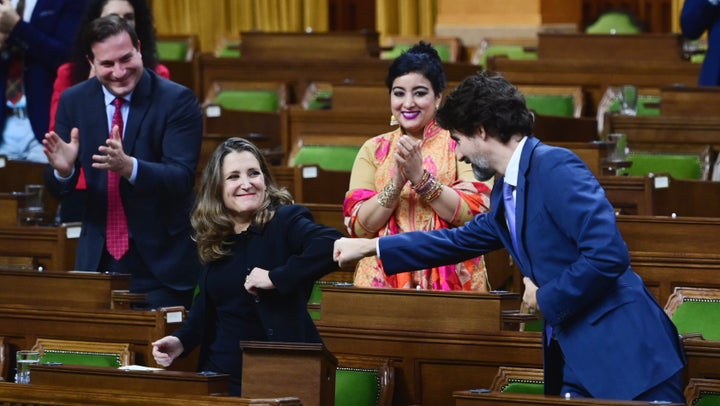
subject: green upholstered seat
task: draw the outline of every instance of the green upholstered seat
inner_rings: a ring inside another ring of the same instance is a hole
[[[628,160],[633,164],[628,168],[623,168],[617,172],[621,175],[638,176],[646,176],[651,173],[665,173],[669,174],[676,179],[702,179],[702,164],[700,156],[691,154],[673,154],[651,153],[641,153],[633,152],[628,155]]]
[[[720,393],[716,392],[702,392],[699,397],[696,401],[692,403],[692,406],[720,406]]]
[[[217,104],[226,109],[247,111],[276,112],[279,108],[279,98],[276,90],[223,90],[213,99],[213,103]]]
[[[505,56],[510,59],[525,60],[534,60],[538,59],[538,55],[536,51],[528,51],[524,45],[510,45],[498,44],[496,45],[490,45],[483,51],[479,61],[477,61],[482,67],[487,67],[487,58],[493,56]]]
[[[720,300],[693,298],[684,298],[682,303],[674,312],[671,318],[673,322],[676,326],[680,334],[684,334],[701,333],[704,339],[709,340],[720,340]]]
[[[535,394],[544,395],[544,374],[542,369],[536,368],[508,367],[504,366],[500,366],[496,375],[493,380],[490,389],[494,391],[514,393]]]
[[[117,368],[122,366],[121,359],[119,354],[85,352],[57,350],[46,350],[40,360],[41,363],[54,362],[58,362],[71,365],[81,365],[107,367],[112,367]]]
[[[574,100],[572,95],[554,95],[532,94],[525,94],[526,103],[528,108],[535,111],[537,114],[558,116],[573,117],[575,108],[574,105]]]
[[[310,96],[309,100],[305,102],[305,108],[309,110],[321,110],[330,109],[332,105],[332,90],[319,89]]]
[[[339,366],[336,371],[335,394],[335,406],[366,406],[377,405],[380,398],[381,384],[381,380],[377,369],[342,367]]]
[[[223,58],[236,58],[241,56],[240,44],[240,40],[227,40],[223,45],[216,53],[217,56]]]
[[[611,11],[602,14],[595,22],[586,28],[585,32],[589,34],[637,34],[642,32],[641,28],[635,24],[629,14],[622,12]]]
[[[157,48],[158,56],[159,60],[172,61],[184,61],[186,58],[188,49],[188,45],[186,41],[174,41],[158,40],[157,43]]]
[[[302,165],[316,164],[321,168],[325,170],[346,171],[351,171],[356,156],[360,147],[352,146],[322,145],[305,145],[300,148],[293,161],[293,165],[297,166]]]

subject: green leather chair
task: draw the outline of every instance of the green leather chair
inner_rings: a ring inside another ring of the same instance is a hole
[[[264,89],[230,89],[219,92],[213,100],[213,103],[218,105],[225,109],[232,110],[264,112],[276,112],[279,108],[279,99],[277,91],[274,89],[262,90]]]
[[[714,379],[691,378],[685,390],[686,404],[692,406],[720,406],[720,380]]]
[[[575,109],[574,98],[570,95],[552,95],[532,94],[530,95],[525,95],[526,104],[529,109],[534,111],[538,114],[545,115],[572,117],[574,116]]]
[[[55,362],[59,362],[65,364],[110,367],[116,368],[132,364],[135,359],[128,343],[121,343],[88,342],[78,341],[47,339],[38,338],[32,349],[40,353],[40,363]]]
[[[370,366],[375,361],[363,361],[356,356],[350,364],[354,363],[358,365],[349,365],[347,360],[340,359],[336,371],[335,394],[335,406],[391,406],[394,387],[394,369],[390,364],[389,360],[385,360],[374,366]]]
[[[628,168],[623,168],[617,171],[619,175],[628,176],[646,176],[651,173],[666,173],[677,179],[701,179],[703,173],[701,156],[692,154],[673,154],[642,152],[631,152],[626,159],[633,164]]]
[[[638,95],[637,112],[637,116],[660,116],[660,107],[661,97],[656,95]],[[609,106],[607,111],[611,113],[620,113],[620,100],[615,98]]]
[[[360,148],[356,146],[328,145],[304,145],[298,151],[293,160],[292,165],[294,166],[314,164],[325,170],[340,171],[351,171],[356,156]]]
[[[505,56],[510,59],[523,60],[538,60],[538,55],[536,50],[529,50],[525,45],[512,45],[498,44],[496,45],[489,45],[478,53],[478,57],[473,58],[473,63],[480,65],[486,69],[488,65],[487,61],[489,57],[496,56]]]
[[[674,292],[669,298],[665,308],[666,312],[676,326],[680,335],[688,337],[700,333],[703,339],[708,340],[720,340],[720,289],[706,288],[676,287]]]
[[[490,388],[493,391],[513,393],[519,393],[544,395],[544,377],[543,370],[538,368],[527,368],[505,367],[500,366]]]
[[[642,32],[641,27],[637,25],[632,17],[629,13],[621,11],[608,11],[608,12],[601,14],[595,22],[586,28],[585,32],[589,34],[637,34]]]
[[[159,60],[168,61],[182,61],[186,60],[188,49],[187,41],[179,40],[157,40],[157,51]]]

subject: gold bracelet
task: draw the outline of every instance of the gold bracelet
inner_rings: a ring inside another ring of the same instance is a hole
[[[400,196],[401,189],[395,186],[392,181],[387,184],[377,196],[377,202],[382,206],[386,208],[392,208],[393,204],[392,203]]]
[[[442,194],[443,184],[435,179],[432,180],[433,183],[428,191],[420,195],[421,199],[428,203],[429,203],[436,199]]]

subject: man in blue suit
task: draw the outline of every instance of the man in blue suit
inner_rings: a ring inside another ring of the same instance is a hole
[[[708,45],[698,80],[699,86],[716,86],[720,85],[720,0],[685,0],[681,13],[680,22],[682,34],[689,39],[694,40],[700,38],[707,30],[708,36],[707,41]]]
[[[683,371],[685,359],[677,331],[637,274],[630,267],[629,253],[616,225],[614,211],[597,179],[575,154],[565,149],[545,145],[532,135],[533,118],[521,94],[502,77],[480,73],[466,79],[448,98],[437,114],[438,124],[449,130],[458,144],[456,152],[461,159],[472,164],[480,178],[488,178],[498,173],[491,197],[491,211],[479,215],[462,227],[428,232],[415,232],[369,240],[344,238],[336,241],[334,256],[340,265],[377,252],[387,274],[457,262],[505,247],[523,272],[526,287],[523,300],[543,313],[546,326],[543,337],[546,393],[611,399],[683,402]]]
[[[192,91],[143,68],[138,37],[130,25],[120,17],[112,15],[94,21],[85,33],[88,58],[96,73],[95,77],[66,90],[61,97],[57,113],[56,132],[48,132],[43,142],[46,155],[55,172],[54,181],[58,189],[67,192],[74,189],[81,166],[85,171],[88,195],[83,217],[76,264],[77,270],[131,273],[131,291],[147,293],[150,307],[177,305],[189,306],[200,269],[197,248],[191,237],[190,213],[194,203],[194,186],[202,133],[202,116],[198,102]],[[117,217],[118,211],[124,211],[124,221]]]
[[[11,159],[17,159],[46,162],[41,143],[48,129],[51,94],[58,66],[65,62],[71,48],[74,35],[77,29],[86,4],[86,0],[23,0],[21,15],[16,8],[20,0],[1,0],[0,5],[0,97],[2,104],[0,111],[0,154],[6,155]],[[13,101],[7,98],[6,88],[13,61],[17,57],[23,61],[23,65],[17,65],[22,73],[22,90]]]

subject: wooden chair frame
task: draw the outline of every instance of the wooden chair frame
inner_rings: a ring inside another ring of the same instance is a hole
[[[380,390],[377,405],[380,406],[391,406],[393,403],[393,398],[395,379],[395,371],[390,359],[383,357],[377,357],[342,354],[334,354],[338,361],[337,369],[354,369],[368,369],[377,370]]]
[[[492,391],[502,392],[509,384],[513,382],[536,383],[540,383],[544,382],[544,374],[542,369],[538,368],[526,368],[508,367],[500,366],[489,389]]]
[[[698,400],[705,394],[716,394],[720,395],[720,380],[714,379],[691,378],[685,389],[684,393],[687,405],[695,405]]]
[[[115,343],[65,340],[38,338],[32,350],[39,351],[41,358],[45,351],[63,351],[72,353],[113,354],[117,356],[121,366],[126,366],[134,363],[134,354],[130,349],[130,344],[126,343]]]

